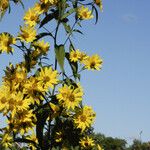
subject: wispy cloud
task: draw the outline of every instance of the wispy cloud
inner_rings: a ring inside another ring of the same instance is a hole
[[[122,16],[122,20],[127,23],[137,22],[137,16],[132,14],[126,14]]]

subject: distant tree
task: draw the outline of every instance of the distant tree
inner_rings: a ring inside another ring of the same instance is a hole
[[[133,144],[127,149],[130,150],[150,150],[150,142],[145,142],[143,143],[139,140],[135,139],[133,142]]]
[[[109,137],[105,137],[105,135],[99,133],[97,134],[93,134],[93,137],[97,143],[98,144],[100,144],[104,149],[105,150],[126,150],[126,144],[127,142],[123,139]]]

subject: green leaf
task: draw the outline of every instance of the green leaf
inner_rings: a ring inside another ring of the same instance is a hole
[[[69,25],[65,23],[63,23],[63,25],[67,33],[71,33],[72,30],[71,29],[70,25]]]
[[[82,26],[80,22],[77,22],[77,25],[82,28]]]
[[[54,12],[47,15],[46,16],[41,22],[39,29],[40,28],[42,27],[53,19],[55,18],[56,20],[58,17],[58,10],[54,11]]]
[[[76,29],[74,29],[73,32],[77,32],[83,35],[83,34],[80,30]]]
[[[61,20],[63,15],[64,15],[64,14],[66,7],[66,0],[61,0],[58,4],[59,16],[60,21]]]
[[[94,10],[95,12],[96,19],[95,24],[97,24],[98,20],[98,13],[97,9],[93,4],[92,11]]]
[[[69,53],[67,53],[69,52],[65,53],[65,56],[69,63],[72,70],[73,75],[76,80],[77,77],[80,81],[80,75],[78,73],[78,63],[76,62],[71,62],[69,58]]]
[[[64,45],[61,45],[57,46],[56,44],[55,48],[55,52],[56,58],[60,67],[63,72],[64,72],[64,64],[65,54],[65,50]]]
[[[44,32],[42,33],[41,33],[37,35],[35,40],[33,41],[37,41],[42,38],[46,36],[52,36],[50,37],[54,38],[52,34],[53,33],[48,32],[50,33]]]

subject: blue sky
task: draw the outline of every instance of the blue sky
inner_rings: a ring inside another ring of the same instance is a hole
[[[74,40],[79,48],[85,50],[90,54],[97,53],[102,57],[104,62],[103,69],[99,72],[89,72],[87,71],[82,74],[81,82],[85,90],[85,98],[84,103],[92,106],[97,114],[95,125],[95,131],[103,133],[108,136],[124,138],[130,142],[133,138],[139,138],[140,131],[142,131],[142,141],[150,141],[150,121],[148,115],[150,112],[149,105],[150,107],[150,58],[149,60],[150,52],[150,14],[149,10],[150,2],[149,0],[140,1],[134,0],[112,0],[114,1],[103,0],[104,9],[103,13],[100,13],[100,18],[98,24],[94,26],[94,22],[89,22],[85,21],[83,24],[84,28],[84,36],[77,36]],[[19,20],[23,15],[23,10],[19,6],[16,10],[13,9],[11,14],[6,16],[0,24],[0,32],[6,31],[15,34],[19,31],[18,26],[23,22]],[[0,56],[1,62],[1,70],[3,70],[5,65],[10,61],[20,60],[16,51],[15,53],[15,57],[4,55]],[[30,1],[26,0],[25,5],[26,9],[30,5],[32,5]]]

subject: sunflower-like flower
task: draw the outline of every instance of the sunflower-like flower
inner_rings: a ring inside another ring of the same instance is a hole
[[[57,4],[58,2],[58,0],[40,0],[42,4],[43,3],[46,4],[50,6],[53,6]]]
[[[103,11],[103,7],[102,0],[94,0],[94,2],[95,2],[98,7],[99,5],[100,10]]]
[[[23,91],[25,94],[32,95],[36,92],[39,91],[40,93],[40,89],[38,87],[38,81],[36,77],[31,76],[31,77],[27,79],[24,85],[24,87]]]
[[[12,146],[13,141],[13,137],[11,136],[7,133],[6,133],[2,136],[2,140],[1,143],[3,147],[7,149],[7,148]]]
[[[22,26],[24,27],[20,27],[21,33],[19,33],[18,38],[22,41],[28,42],[26,43],[33,42],[36,38],[36,29],[34,27],[28,26]]]
[[[63,87],[59,88],[59,94],[57,94],[57,98],[60,104],[62,104],[64,108],[69,109],[73,109],[73,111],[75,107],[78,106],[81,101],[82,101],[83,91],[81,87],[81,86],[76,87],[69,85],[71,86],[69,86],[65,84]]]
[[[84,150],[92,148],[95,144],[93,139],[88,136],[84,137],[80,140],[79,144],[80,143],[82,149],[84,149]]]
[[[8,126],[9,124],[8,128],[9,130],[13,130],[15,132],[20,132],[21,136],[22,135],[29,132],[29,131],[33,130],[33,127],[35,127],[36,117],[34,113],[33,114],[33,110],[20,110],[15,114],[16,115],[12,117],[12,115],[8,121]],[[13,129],[11,125],[13,124]]]
[[[48,51],[50,46],[48,42],[46,43],[45,44],[44,40],[40,41],[37,41],[33,43],[34,48],[35,46],[35,51],[33,51],[33,57],[37,57],[39,55],[44,54],[45,55]]]
[[[71,50],[70,55],[70,57],[69,57],[72,63],[73,62],[77,62],[78,61],[80,57],[80,53],[79,49],[75,50]]]
[[[15,91],[17,90],[18,92],[18,88],[21,88],[27,78],[27,74],[26,69],[24,65],[24,63],[16,64],[16,66],[14,66],[10,63],[9,67],[6,67],[5,74],[5,76],[3,78],[3,84],[11,88],[11,91]]]
[[[8,33],[1,33],[0,36],[0,50],[1,52],[5,52],[9,53],[13,51],[13,47],[12,49],[11,45],[16,43],[16,41],[14,37]]]
[[[8,106],[8,100],[10,96],[11,92],[10,94],[10,87],[8,86],[2,85],[0,88],[0,94],[1,92],[0,97],[0,112],[3,112],[4,116],[5,115],[7,111],[6,107]]]
[[[53,88],[55,84],[56,85],[58,82],[58,73],[57,71],[52,69],[52,67],[46,67],[42,68],[40,72],[38,77],[37,78],[39,82],[38,85],[41,90],[43,89],[45,91],[49,89],[49,88]]]
[[[83,63],[88,57],[86,53],[82,52],[80,52],[79,55],[79,59],[80,63]]]
[[[6,9],[7,11],[7,9],[9,6],[9,0],[1,0],[0,3],[0,15],[2,11],[3,13]]]
[[[79,110],[75,115],[74,118],[74,122],[77,127],[78,128],[79,128],[83,131],[88,127],[92,126],[91,125],[94,121],[96,115],[94,111],[93,111],[91,107],[87,106],[85,106]]]
[[[8,104],[6,108],[8,108],[6,109],[11,111],[12,118],[13,117],[14,117],[18,111],[28,110],[29,106],[31,102],[30,103],[30,99],[24,99],[24,94],[21,92],[17,92],[19,93],[12,93],[9,99],[8,100]]]
[[[49,5],[42,3],[43,4],[36,2],[38,3],[34,3],[36,4],[33,6],[34,11],[38,14],[41,15],[43,13],[48,11],[49,7]]]
[[[27,72],[25,66],[22,64],[16,64],[15,73],[14,77],[14,81],[17,83],[23,83],[27,78]]]
[[[102,62],[103,62],[99,55],[95,54],[95,55],[90,56],[86,59],[83,61],[83,63],[85,66],[84,65],[85,69],[92,70],[100,70],[102,66]]]
[[[82,4],[82,6],[78,8],[77,13],[78,18],[82,20],[88,20],[93,18],[94,16],[93,17],[92,12],[87,8],[89,7],[84,7]]]
[[[38,15],[37,10],[36,12],[34,8],[29,8],[29,9],[25,14],[24,18],[23,19],[25,20],[25,24],[29,25],[30,26],[34,26],[40,21],[39,17],[39,13]]]

